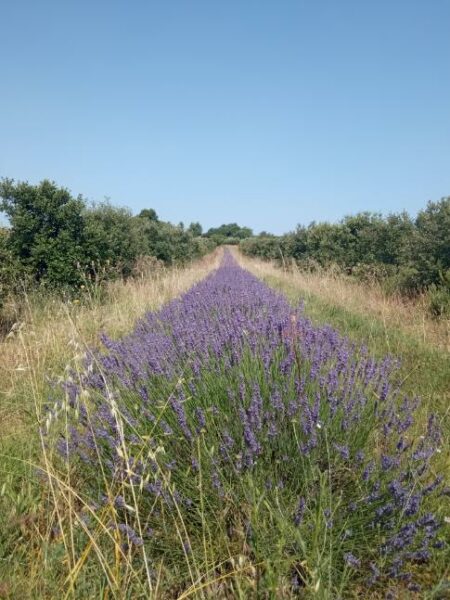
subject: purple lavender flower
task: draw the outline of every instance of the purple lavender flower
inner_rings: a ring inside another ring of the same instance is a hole
[[[297,527],[301,524],[305,512],[306,504],[304,497],[301,497],[295,512],[294,519],[294,523]]]
[[[334,447],[343,460],[348,461],[350,457],[350,454],[348,446],[335,443],[334,442]]]
[[[347,565],[348,565],[355,569],[359,568],[361,565],[361,561],[351,553],[347,552],[348,553],[344,553],[344,559]]]
[[[123,523],[119,523],[117,527],[120,532],[124,534],[131,543],[135,546],[142,546],[144,542],[142,538],[134,531],[134,529],[127,524]]]

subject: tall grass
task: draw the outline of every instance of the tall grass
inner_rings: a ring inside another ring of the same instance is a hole
[[[45,422],[44,406],[48,399],[50,385],[79,364],[87,349],[99,346],[99,333],[104,332],[113,337],[125,334],[146,311],[156,309],[186,290],[217,266],[220,251],[185,268],[157,269],[151,277],[111,283],[98,294],[82,288],[78,297],[66,302],[56,297],[36,293],[9,300],[8,312],[17,319],[9,334],[0,341],[0,509],[2,515],[0,533],[0,596],[16,598],[58,597],[65,581],[59,575],[61,564],[65,559],[67,548],[55,550],[56,527],[59,518],[55,506],[49,511],[55,491],[50,479],[47,483],[36,475],[40,469],[52,474],[53,468],[46,458],[47,452],[39,435],[39,426]]]

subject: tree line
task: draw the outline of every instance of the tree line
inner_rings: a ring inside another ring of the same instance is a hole
[[[204,233],[200,223],[195,222],[186,227],[182,222],[176,225],[161,220],[154,209],[148,207],[135,216],[129,209],[113,206],[107,202],[90,204],[81,196],[74,197],[67,189],[47,180],[35,185],[3,178],[0,182],[0,209],[8,218],[9,226],[0,227],[0,315],[3,301],[10,294],[31,287],[65,293],[91,283],[96,285],[110,279],[144,276],[158,265],[181,264],[204,255],[220,244],[238,244],[243,254],[284,263],[294,261],[301,268],[310,270],[337,266],[342,272],[359,278],[379,280],[388,291],[395,291],[410,296],[425,292],[430,296],[430,311],[436,315],[450,315],[450,197],[430,203],[413,218],[405,212],[385,216],[367,212],[345,217],[339,223],[314,222],[307,226],[298,225],[294,231],[278,236],[265,232],[255,236],[250,228],[231,223],[212,228]]]
[[[328,268],[335,265],[344,273],[364,279],[377,279],[389,290],[411,296],[426,292],[430,294],[430,309],[433,314],[450,314],[450,196],[436,202],[431,202],[413,218],[405,212],[386,216],[367,212],[345,217],[339,223],[314,222],[307,226],[300,225],[293,231],[281,236],[276,236],[265,233],[243,240],[240,244],[241,251],[247,255],[282,262],[293,260],[301,268],[307,269]]]
[[[7,331],[13,320],[5,306],[9,298],[34,290],[71,296],[94,286],[99,290],[104,282],[112,279],[144,276],[158,266],[184,263],[210,252],[215,246],[215,241],[202,235],[201,224],[193,223],[186,228],[182,223],[176,225],[160,220],[154,209],[144,209],[135,217],[129,209],[112,206],[107,202],[88,204],[82,196],[75,197],[66,189],[46,179],[37,185],[4,179],[0,183],[0,210],[8,217],[9,225],[0,228],[0,330]]]
[[[0,182],[0,211],[7,216],[9,226],[0,227],[0,321],[4,302],[9,295],[33,289],[69,294],[87,285],[97,285],[111,279],[144,276],[159,265],[182,264],[211,252],[218,244],[238,244],[244,237],[253,235],[252,230],[233,223],[209,229],[205,234],[200,223],[194,222],[187,227],[181,222],[177,225],[161,220],[153,208],[145,208],[136,216],[127,208],[116,207],[107,202],[90,204],[81,196],[74,197],[66,188],[57,186],[53,181],[45,180],[36,185],[4,178]]]
[[[1,229],[0,238],[0,251],[3,281],[7,267],[14,274],[54,288],[77,286],[88,277],[101,270],[107,278],[132,276],[137,259],[150,256],[166,264],[188,261],[204,254],[212,249],[214,242],[202,235],[201,226],[196,222],[185,228],[182,223],[175,225],[160,220],[154,209],[145,209],[135,217],[129,209],[116,207],[106,202],[89,205],[81,196],[73,197],[69,191],[46,179],[36,185],[4,179],[0,183],[0,210],[8,216],[9,226]]]

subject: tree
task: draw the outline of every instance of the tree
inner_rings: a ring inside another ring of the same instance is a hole
[[[188,226],[188,231],[195,237],[199,237],[201,236],[203,232],[203,228],[199,222],[193,222]]]
[[[45,180],[36,185],[4,178],[0,183],[0,211],[6,212],[11,227],[0,229],[0,301],[10,293],[12,282],[32,279],[35,283],[48,285],[53,289],[77,287],[85,281],[86,276],[96,276],[96,283],[106,278],[127,277],[134,273],[136,260],[154,257],[168,264],[187,261],[203,254],[214,247],[214,241],[201,237],[202,230],[199,223],[193,223],[187,231],[181,222],[179,227],[159,220],[154,209],[143,209],[138,216],[132,216],[130,209],[114,207],[107,202],[88,206],[80,195],[75,199],[67,189],[58,187],[55,183]]]
[[[153,209],[142,209],[138,216],[141,218],[156,222],[159,220],[158,216],[155,210]]]
[[[15,182],[9,179],[3,179],[0,183],[0,210],[4,211],[9,219],[11,227],[7,242],[7,248],[33,275],[38,282],[47,282],[55,286],[75,285],[81,280],[77,266],[83,259],[84,223],[82,213],[85,205],[81,195],[74,199],[67,189],[57,187],[55,183],[45,180],[36,186],[25,182]]]
[[[429,202],[426,209],[419,212],[416,221],[417,235],[411,251],[414,264],[419,273],[421,285],[438,284],[450,269],[450,197],[446,197],[437,202]]]
[[[224,224],[219,227],[215,228],[210,228],[206,234],[207,237],[228,238],[244,239],[253,236],[253,233],[251,229],[247,227],[241,227],[236,223],[232,223],[230,224]]]
[[[91,264],[96,269],[100,268],[107,271],[108,278],[119,274],[126,277],[130,275],[137,257],[146,253],[146,248],[138,218],[133,217],[129,209],[111,206],[107,201],[92,206],[84,212],[85,226],[85,242],[84,246],[85,260],[85,267],[87,271],[91,271]],[[151,218],[149,222],[156,222]]]

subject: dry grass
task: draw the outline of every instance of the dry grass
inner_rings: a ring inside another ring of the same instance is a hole
[[[414,300],[409,300],[396,296],[386,294],[377,282],[371,282],[361,283],[343,275],[329,270],[325,270],[321,272],[303,272],[294,266],[283,270],[268,262],[256,259],[238,255],[239,263],[260,278],[276,277],[278,281],[297,288],[302,292],[306,302],[313,296],[329,304],[366,317],[373,317],[383,322],[386,328],[396,328],[426,344],[443,350],[450,351],[450,320],[434,320],[427,314],[426,297],[419,297]]]

